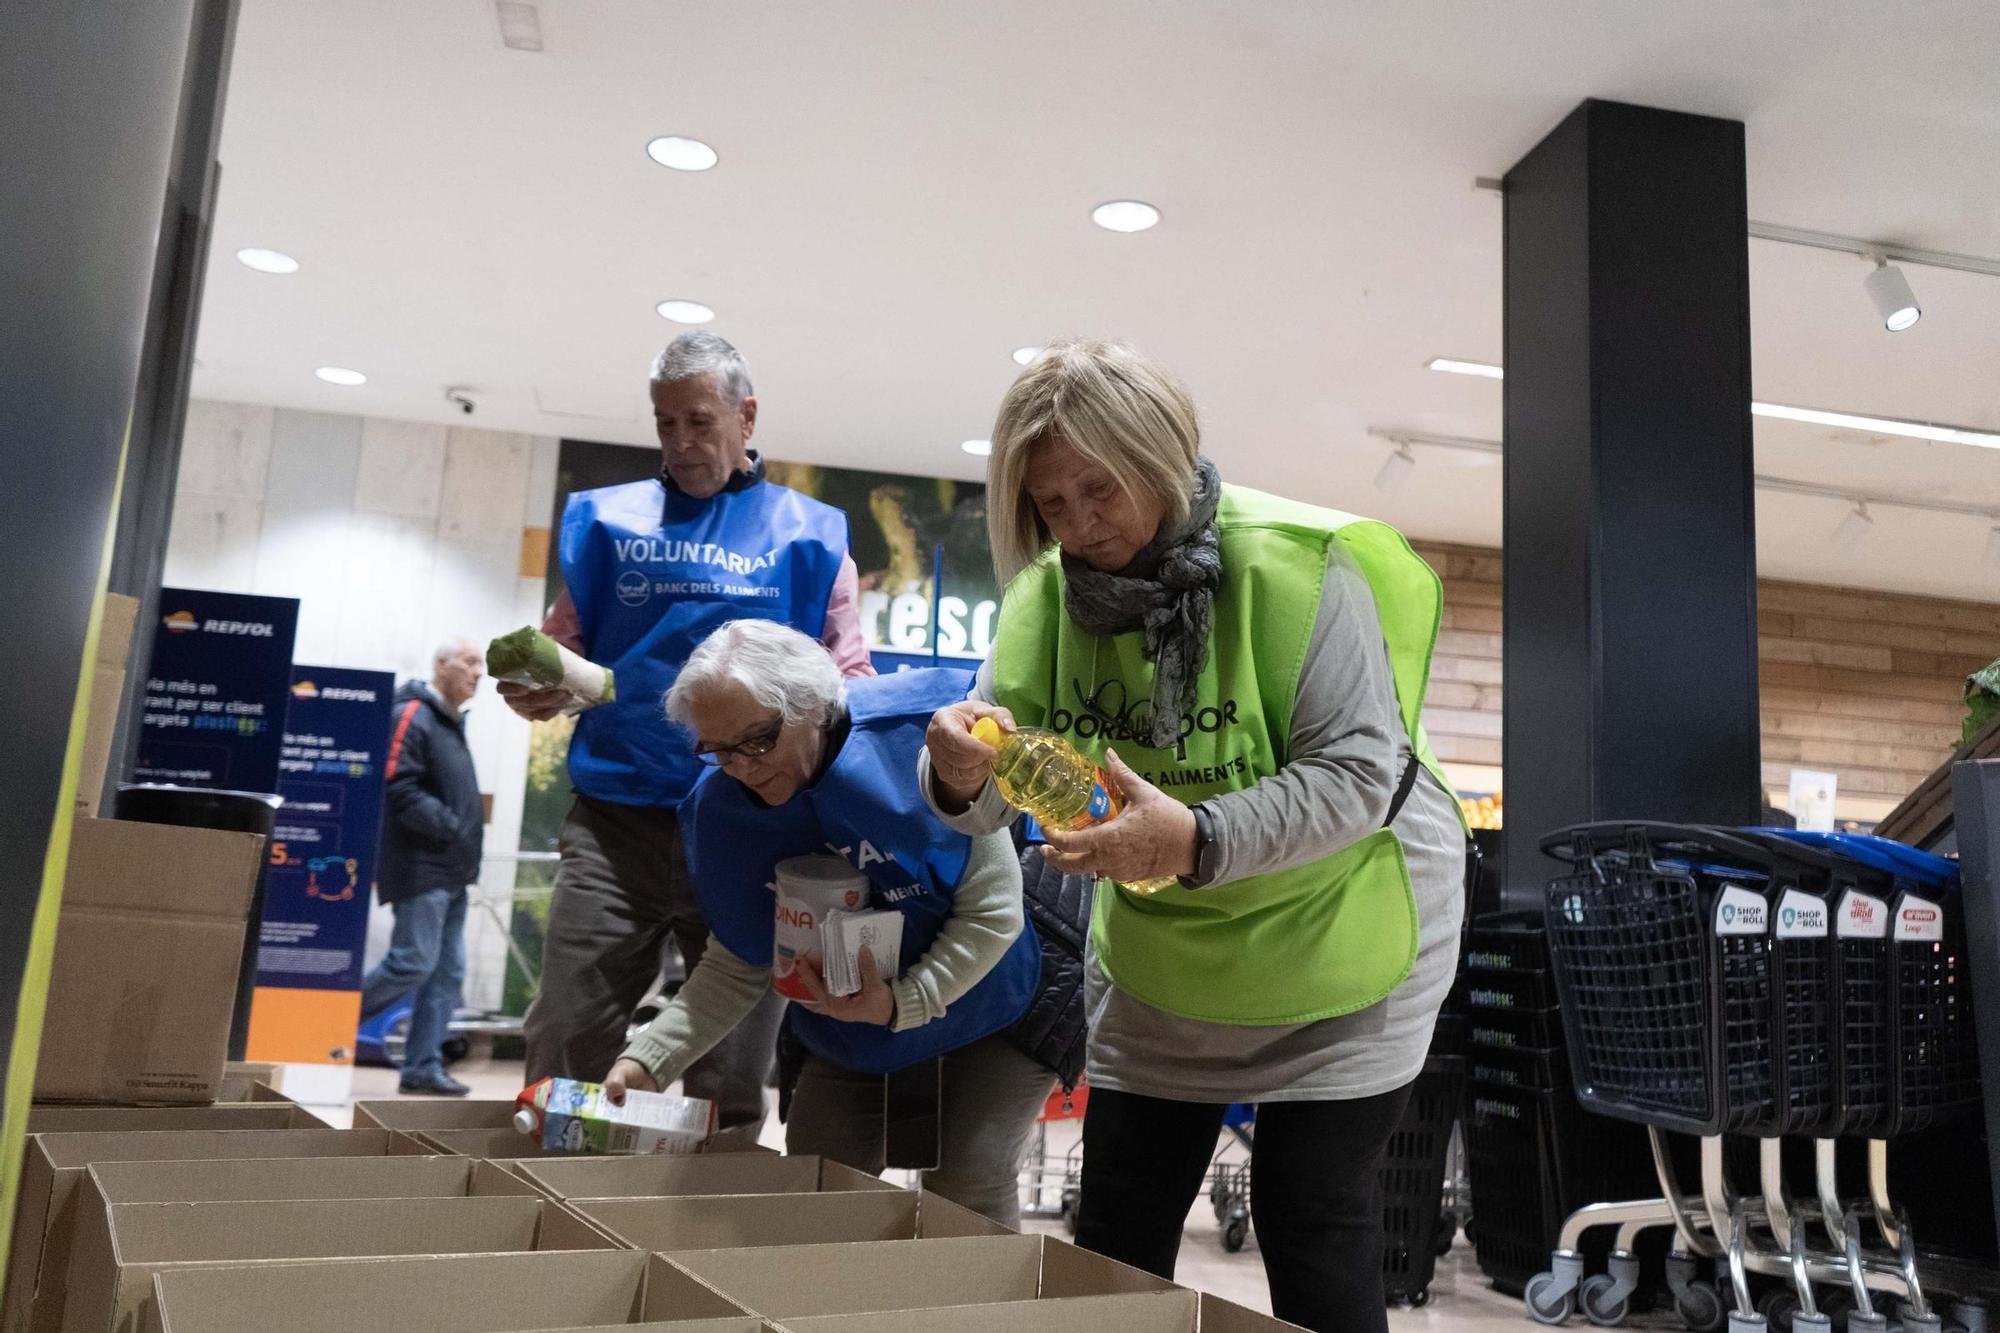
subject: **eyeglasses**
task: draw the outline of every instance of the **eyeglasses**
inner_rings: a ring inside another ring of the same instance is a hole
[[[725,765],[732,757],[755,758],[770,754],[775,748],[785,726],[782,716],[773,720],[768,727],[733,745],[705,747],[697,749],[696,756],[702,763],[713,766]]]

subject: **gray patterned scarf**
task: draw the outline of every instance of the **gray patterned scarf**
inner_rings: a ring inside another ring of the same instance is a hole
[[[1171,528],[1165,525],[1125,569],[1112,573],[1098,571],[1064,553],[1065,608],[1072,621],[1089,633],[1105,637],[1144,630],[1144,656],[1155,664],[1155,681],[1144,743],[1161,750],[1176,744],[1187,694],[1207,663],[1213,599],[1222,572],[1215,519],[1222,483],[1211,461],[1199,458],[1190,512],[1182,523]]]

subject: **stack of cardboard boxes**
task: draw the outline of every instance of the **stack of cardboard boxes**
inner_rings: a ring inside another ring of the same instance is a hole
[[[60,1116],[31,1138],[0,1333],[519,1333],[526,1330],[649,1329],[667,1333],[917,1333],[920,1329],[1002,1333],[1269,1333],[1289,1326],[1041,1236],[1017,1235],[940,1197],[906,1190],[829,1161],[750,1150],[675,1157],[492,1159],[439,1152],[441,1136],[491,1133],[506,1102],[400,1103],[357,1106],[356,1130],[291,1127],[297,1109],[278,1104],[105,1111],[85,1129]]]
[[[111,595],[103,616],[91,693],[34,1094],[37,1102],[131,1105],[208,1104],[222,1097],[229,1028],[242,946],[264,841],[259,835],[98,818],[98,803],[108,770],[139,605],[132,598]]]

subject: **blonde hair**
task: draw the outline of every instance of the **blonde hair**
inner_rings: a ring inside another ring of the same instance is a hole
[[[1002,400],[991,437],[987,494],[989,536],[996,572],[1003,586],[1051,545],[1053,538],[1026,492],[1029,455],[1038,444],[1057,439],[1108,471],[1122,488],[1161,504],[1168,524],[1179,524],[1189,511],[1201,441],[1194,401],[1163,369],[1129,346],[1109,341],[1065,340],[1052,344],[1019,375]]]

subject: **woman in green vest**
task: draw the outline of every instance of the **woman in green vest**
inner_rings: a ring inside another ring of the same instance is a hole
[[[1058,731],[1114,774],[1127,801],[1117,818],[1085,832],[1048,831],[1052,863],[1099,879],[1086,974],[1090,1036],[1079,1244],[1168,1278],[1230,1102],[1258,1104],[1251,1202],[1276,1315],[1309,1328],[1354,1333],[1385,1329],[1377,1169],[1422,1064],[1454,971],[1465,859],[1462,815],[1417,722],[1442,600],[1437,576],[1385,525],[1224,484],[1201,450],[1193,402],[1159,367],[1122,345],[1076,341],[1051,347],[1008,390],[993,431],[987,499],[992,549],[1006,591],[993,646],[971,698],[933,717],[918,777],[938,813],[967,833],[1003,827],[1014,815],[991,781],[996,752],[971,734],[979,718]],[[1163,877],[1178,881],[1149,894],[1121,887]]]

